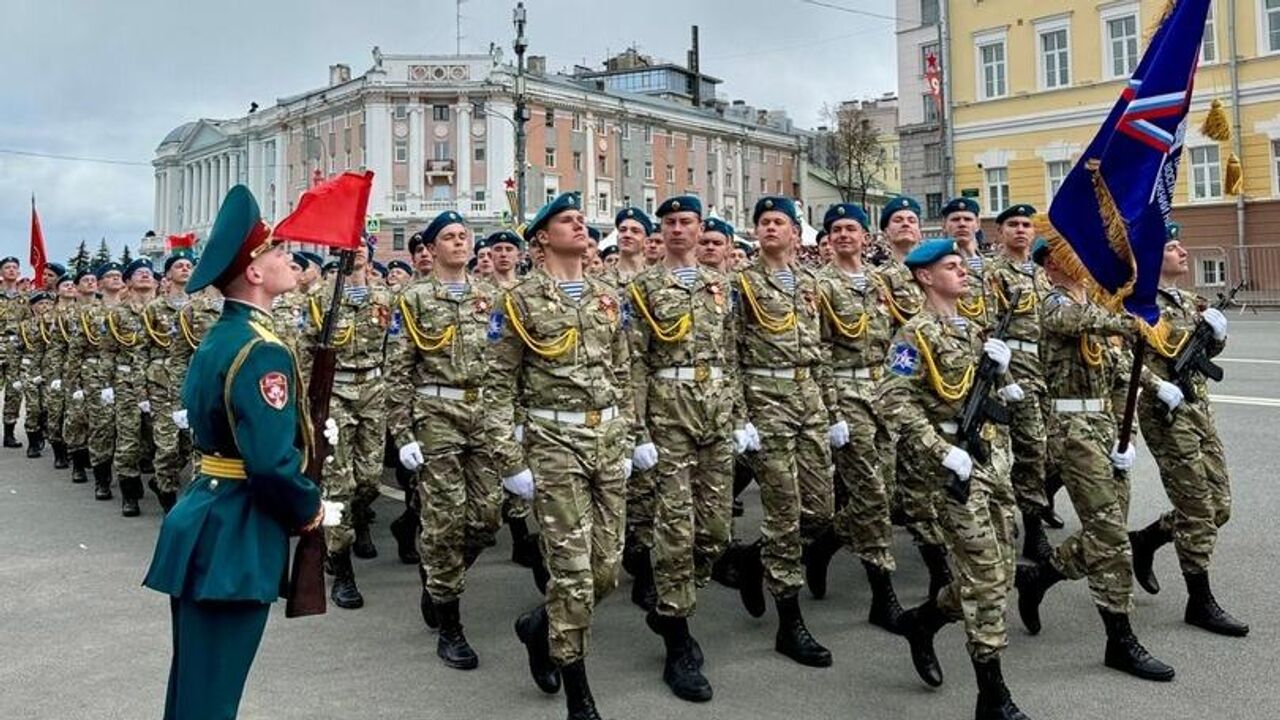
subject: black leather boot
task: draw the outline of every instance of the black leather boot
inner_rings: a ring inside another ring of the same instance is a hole
[[[934,649],[934,636],[949,621],[944,617],[934,601],[930,599],[918,607],[905,611],[902,615],[899,623],[903,635],[908,640],[913,664],[920,678],[930,687],[939,687],[943,682],[943,673]]]
[[[155,496],[163,512],[166,516],[176,503],[177,499],[176,493],[172,491],[162,491],[159,484],[154,477],[146,483]]]
[[[820,600],[825,597],[827,590],[827,573],[830,561],[842,546],[842,542],[833,529],[829,528],[803,549],[802,554],[802,562],[805,567],[806,582],[813,597]]]
[[[1105,654],[1105,665],[1142,679],[1166,682],[1174,679],[1175,673],[1173,668],[1153,657],[1138,640],[1132,630],[1128,614],[1116,613],[1098,608],[1106,629],[1107,640]]]
[[[779,617],[779,627],[776,635],[775,650],[801,664],[812,667],[828,667],[833,663],[830,651],[818,643],[809,632],[803,620],[798,602],[798,593],[782,597],[775,597],[775,603]]]
[[[737,554],[742,550],[742,545],[736,541],[731,541],[728,547],[713,563],[711,577],[715,581],[726,587],[733,589],[739,589],[737,570]]]
[[[1132,555],[1134,578],[1143,589],[1150,594],[1158,594],[1161,587],[1153,568],[1154,554],[1159,548],[1173,540],[1172,533],[1163,529],[1158,520],[1142,530],[1129,533]]]
[[[935,599],[940,591],[952,582],[952,576],[947,559],[947,551],[945,545],[919,545],[919,552],[929,572],[930,579],[928,593],[930,599]]]
[[[459,599],[455,599],[435,604],[440,623],[437,648],[437,653],[446,665],[452,668],[466,670],[475,669],[479,662],[477,655],[465,637],[460,619]]]
[[[27,458],[38,458],[42,457],[43,439],[42,431],[36,430],[27,433],[27,448],[25,454]]]
[[[1041,562],[1033,566],[1020,565],[1016,568],[1015,585],[1018,591],[1018,611],[1024,625],[1031,635],[1038,634],[1041,630],[1040,606],[1048,589],[1065,578],[1050,562]]]
[[[111,465],[110,461],[93,466],[94,484],[94,496],[96,500],[103,501],[111,500],[113,497],[111,486],[112,482]]]
[[[3,447],[8,448],[21,448],[23,444],[16,440],[15,431],[16,423],[11,423],[7,422],[3,424]]]
[[[377,557],[377,549],[371,534],[371,514],[360,503],[354,510],[352,519],[355,537],[351,549],[354,556],[360,559],[372,559]]]
[[[530,539],[534,537],[528,530],[527,519],[523,517],[507,517],[506,522],[510,531],[512,540],[511,561],[520,566],[532,569],[535,559],[535,550],[530,545]]]
[[[401,564],[412,565],[420,564],[421,559],[416,547],[416,542],[418,534],[419,521],[411,510],[407,510],[390,523],[389,527],[397,545],[397,554]]]
[[[579,660],[563,666],[560,670],[563,679],[568,711],[568,720],[601,720],[588,684],[584,660]]]
[[[1217,634],[1235,637],[1243,637],[1249,634],[1249,626],[1235,618],[1220,607],[1211,591],[1208,573],[1191,574],[1183,573],[1188,592],[1188,599],[1184,616],[1185,622]]]
[[[689,632],[687,617],[664,617],[651,610],[646,615],[646,625],[663,638],[666,652],[664,664],[663,679],[677,697],[690,702],[705,702],[712,699],[712,688],[701,671],[702,662],[700,648],[695,652],[697,645]]]
[[[50,444],[54,454],[54,469],[65,469],[69,467],[69,458],[66,444],[62,442],[51,442]]]
[[[419,565],[419,570],[421,590],[420,599],[420,612],[424,622],[429,629],[438,629],[440,622],[433,600],[426,588],[427,578],[426,569]]]
[[[1060,474],[1055,471],[1046,472],[1045,490],[1048,503],[1042,510],[1041,515],[1044,525],[1053,529],[1061,529],[1065,527],[1065,521],[1055,511],[1055,496],[1063,486]]]
[[[140,509],[139,502],[143,495],[143,484],[140,477],[120,477],[119,483],[122,499],[121,515],[125,517],[136,517],[140,515]]]
[[[901,634],[900,620],[904,611],[900,604],[893,587],[891,573],[886,569],[866,561],[862,561],[872,593],[872,600],[869,616],[869,622],[895,634]]]
[[[1009,691],[1003,680],[999,657],[983,661],[971,660],[974,669],[978,687],[978,695],[975,713],[975,720],[1031,720],[1013,702]]]
[[[76,450],[71,453],[72,467],[72,482],[76,484],[88,483],[88,475],[90,464],[90,458],[88,449],[81,448]]]
[[[761,539],[742,548],[737,557],[737,571],[739,595],[744,607],[752,617],[762,617],[767,609],[764,596],[763,577],[764,571],[761,558]]]
[[[334,604],[341,608],[348,609],[357,609],[363,607],[364,601],[356,583],[349,548],[341,551],[329,553],[330,566],[334,569],[334,576],[331,588],[330,597]]]
[[[634,561],[634,573],[631,594],[631,602],[646,611],[653,610],[657,603],[657,594],[650,550],[641,546]]]
[[[1039,562],[1047,560],[1053,549],[1044,530],[1042,512],[1038,509],[1031,512],[1022,513],[1024,533],[1024,542],[1022,552],[1023,557],[1034,562]]]
[[[520,642],[525,645],[528,657],[528,665],[535,684],[545,693],[552,694],[558,692],[561,686],[561,674],[550,658],[549,637],[549,622],[545,607],[541,605],[522,615],[515,621],[515,631]]]

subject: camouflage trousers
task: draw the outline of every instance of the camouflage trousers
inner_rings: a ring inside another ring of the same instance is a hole
[[[1127,520],[1130,495],[1128,476],[1114,471],[1109,455],[1116,438],[1115,428],[1109,413],[1056,413],[1051,416],[1049,426],[1060,449],[1056,454],[1060,461],[1058,472],[1083,526],[1056,547],[1050,561],[1066,578],[1074,580],[1086,576],[1095,604],[1111,612],[1128,614],[1131,610],[1133,578]]]
[[[939,523],[933,495],[935,491],[931,457],[922,454],[920,448],[904,442],[899,438],[892,436],[879,458],[883,466],[883,477],[892,477],[892,482],[886,481],[887,490],[892,487],[890,496],[893,508],[899,511],[904,526],[917,545],[945,545],[944,535]]]
[[[1023,401],[1008,403],[1010,418],[1009,432],[1011,437],[1014,461],[1011,478],[1019,509],[1025,513],[1035,512],[1049,506],[1045,491],[1046,436],[1045,423],[1047,403],[1044,395],[1036,391],[1031,383],[1020,383],[1025,395]]]
[[[160,492],[178,492],[180,488],[180,473],[192,457],[192,443],[190,431],[179,429],[172,417],[173,413],[181,408],[179,394],[182,380],[173,378],[165,368],[153,364],[148,371],[148,390],[152,412],[150,417],[154,433],[155,456],[154,460],[155,472],[154,481]]]
[[[32,433],[42,430],[47,418],[47,410],[44,393],[47,386],[48,379],[42,376],[39,363],[29,358],[23,358],[20,362],[20,380],[22,384],[21,391],[25,400],[26,412],[24,419],[24,428],[29,439]]]
[[[961,504],[941,489],[947,471],[940,468],[935,459],[935,470],[931,478],[935,488],[934,498],[938,516],[955,573],[953,581],[939,592],[936,601],[944,616],[964,623],[968,651],[973,660],[984,661],[998,656],[1007,644],[1005,617],[1008,596],[1013,583],[1016,552],[1012,544],[1016,503],[1013,489],[1008,479],[988,466],[975,465],[968,501]]]
[[[70,451],[87,449],[89,437],[89,407],[91,400],[88,391],[84,389],[81,380],[77,378],[64,379],[63,391],[65,410],[62,422],[62,436]],[[76,401],[74,394],[78,391],[82,393],[82,398]]]
[[[870,381],[852,379],[836,379],[840,413],[849,427],[850,437],[848,445],[833,451],[836,479],[847,499],[834,515],[834,527],[843,544],[862,560],[889,571],[896,567],[891,548],[892,542],[889,497],[885,481],[886,473],[881,459],[882,449],[891,446],[890,436],[876,418],[859,387]]]
[[[632,441],[629,423],[619,417],[595,427],[577,426],[530,418],[525,427],[525,458],[537,486],[532,505],[541,530],[540,545],[550,576],[546,591],[546,608],[549,620],[550,657],[560,666],[584,658],[588,653],[591,620],[596,603],[608,595],[617,586],[622,549],[626,502],[625,464]]]
[[[770,378],[746,375],[744,379],[744,395],[750,418],[761,438],[759,478],[764,515],[761,531],[763,541],[761,554],[767,588],[776,597],[792,596],[803,586],[804,570],[801,564],[802,546],[822,535],[831,525],[834,512],[833,470],[829,444],[827,414],[813,410],[822,406],[819,387],[810,375],[801,380]]]
[[[1160,471],[1161,480],[1173,509],[1159,517],[1161,527],[1172,534],[1182,573],[1201,574],[1208,572],[1219,530],[1230,519],[1232,500],[1224,450],[1217,433],[1214,416],[1206,397],[1184,404],[1177,409],[1171,425],[1165,425],[1164,406],[1153,397],[1139,402],[1138,415],[1143,435]]]
[[[20,360],[23,354],[20,337],[16,333],[9,337],[0,336],[0,389],[4,393],[3,408],[3,420],[5,424],[16,423],[19,417],[23,399],[21,389],[14,389],[14,383],[19,382],[22,376]]]
[[[471,402],[418,395],[413,399],[414,437],[420,443],[425,462],[418,472],[421,526],[418,547],[426,577],[426,589],[436,602],[445,602],[459,597],[464,592],[466,570],[483,549],[493,545],[500,521],[501,483],[493,466],[481,400]]]
[[[713,563],[726,549],[730,540],[732,513],[733,453],[731,418],[733,399],[726,382],[698,383],[654,379],[649,386],[648,412],[650,433],[658,452],[652,526],[654,577],[658,602],[657,613],[672,617],[689,617],[695,612],[697,589],[709,583]]]
[[[150,454],[149,442],[151,417],[140,409],[139,403],[147,399],[145,374],[143,369],[129,366],[117,366],[114,386],[114,400],[115,443],[113,456],[115,476],[123,478],[141,478],[140,463],[144,453]]]
[[[334,460],[326,465],[322,474],[322,492],[325,499],[344,503],[348,511],[343,512],[340,525],[324,529],[329,552],[340,552],[350,547],[355,537],[354,527],[357,522],[363,522],[369,507],[377,496],[382,474],[382,457],[385,435],[385,407],[386,385],[380,377],[356,382],[334,383],[329,415],[339,428],[338,445],[332,449]]]
[[[635,470],[628,482],[626,493],[626,510],[627,532],[641,547],[652,548],[654,544],[654,515],[658,480],[656,467],[645,470]]]
[[[49,387],[49,382],[45,383],[44,391],[45,417],[45,433],[51,443],[64,443],[64,424],[66,415],[68,391],[64,381],[60,389],[56,390]]]
[[[101,392],[106,386],[102,379],[101,359],[93,358],[90,366],[94,368],[87,376],[83,389],[86,404],[88,428],[88,446],[91,464],[95,466],[110,463],[114,456],[116,437],[116,430],[113,406],[102,403]]]

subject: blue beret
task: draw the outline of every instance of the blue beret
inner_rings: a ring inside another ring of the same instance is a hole
[[[299,253],[309,261],[309,263],[319,268],[323,265],[324,261],[320,255],[313,252],[304,251]]]
[[[451,210],[438,214],[428,226],[422,231],[421,236],[423,242],[429,245],[434,244],[437,236],[443,229],[449,225],[457,223],[466,225],[466,221],[461,214]]]
[[[636,208],[624,208],[615,216],[615,228],[620,226],[625,220],[633,220],[641,224],[645,231],[646,235],[652,234],[654,230],[652,221],[643,210]]]
[[[869,220],[865,211],[859,206],[849,203],[842,203],[831,206],[824,215],[823,222],[823,229],[829,233],[835,222],[846,219],[851,219],[857,221],[863,230],[869,229]]]
[[[539,230],[543,229],[549,220],[556,215],[569,210],[581,210],[582,205],[579,192],[564,192],[542,207],[528,224],[523,233],[526,240],[533,238]]]
[[[207,237],[201,257],[186,285],[186,292],[193,293],[214,284],[233,267],[242,248],[261,223],[261,214],[257,201],[245,185],[236,185],[229,190],[223,199],[212,228]]]
[[[602,260],[606,259],[611,256],[619,252],[619,248],[617,244],[614,244],[607,247],[600,251],[600,255]]]
[[[1181,226],[1178,222],[1168,221],[1166,224],[1166,243],[1180,240]]]
[[[587,229],[588,236],[598,244],[602,236],[600,231],[592,226],[588,226]]]
[[[173,251],[166,259],[163,266],[163,270],[166,274],[176,262],[180,260],[188,260],[195,264],[196,258],[195,253],[189,248],[180,248]]]
[[[399,269],[413,276],[413,269],[410,264],[402,260],[397,259],[395,260],[391,260],[387,265],[388,271],[396,269]]]
[[[32,305],[42,301],[53,301],[54,297],[52,293],[41,290],[31,294],[28,299],[29,304]]]
[[[905,196],[898,196],[886,203],[881,212],[879,219],[879,229],[883,230],[887,228],[890,219],[897,211],[908,210],[912,212],[919,218],[921,214],[921,207],[918,202],[913,198]]]
[[[145,269],[154,274],[154,269],[150,258],[139,258],[134,260],[127,266],[123,272],[123,279],[127,281],[132,277],[135,272],[141,269]]]
[[[336,270],[339,268],[339,264],[337,260],[333,260],[325,263],[322,267],[322,274],[326,274],[332,270]]]
[[[46,263],[45,269],[52,272],[57,276],[63,276],[67,273],[65,266],[59,263],[54,262]]]
[[[754,253],[754,249],[751,244],[747,242],[742,240],[738,240],[735,244],[736,248],[742,250],[746,255],[750,256]]]
[[[55,289],[63,283],[65,282],[68,283],[75,284],[78,278],[73,276],[69,274],[64,274],[59,276],[55,282]]]
[[[723,234],[728,240],[733,240],[735,236],[735,232],[733,226],[721,219],[717,218],[708,218],[703,221],[702,226],[703,232],[717,232]]]
[[[11,263],[18,265],[22,265],[21,264],[18,258],[14,256],[8,256],[0,259],[0,266]]]
[[[820,244],[823,240],[827,238],[829,233],[826,229],[822,229],[817,232],[815,238],[815,243]]]
[[[679,195],[667,199],[662,202],[657,209],[656,214],[660,219],[668,213],[677,212],[695,212],[700,218],[702,214],[702,204],[698,197],[691,195]]]
[[[74,278],[74,282],[78,284],[84,277],[92,276],[96,278],[96,273],[93,269],[85,268],[75,273]]]
[[[94,273],[99,280],[100,280],[107,274],[112,272],[123,273],[124,268],[120,263],[113,261],[109,261],[102,263],[95,268]]]
[[[1049,253],[1050,248],[1047,242],[1044,238],[1037,238],[1033,246],[1031,253],[1032,260],[1037,264],[1043,266],[1046,259]]]
[[[1036,208],[1028,204],[1015,204],[1006,209],[997,216],[997,224],[1002,224],[1007,220],[1014,217],[1023,217],[1030,218],[1036,214]]]
[[[513,232],[509,230],[501,230],[494,233],[489,236],[487,242],[490,247],[496,246],[497,244],[504,243],[512,245],[519,249],[523,249],[524,245],[523,239]]]
[[[306,270],[310,263],[309,259],[301,252],[296,251],[291,253],[292,262],[298,265],[302,270]]]
[[[379,262],[375,261],[372,264],[372,269],[377,273],[384,279],[387,277],[388,269],[385,265]]]
[[[753,223],[757,223],[764,212],[775,211],[780,212],[789,217],[792,222],[796,224],[800,222],[794,201],[790,198],[779,196],[763,196],[755,204],[752,217]]]
[[[954,213],[959,212],[967,212],[976,216],[980,214],[980,207],[977,201],[972,198],[964,197],[958,197],[949,201],[941,210],[941,215],[945,218]]]
[[[491,244],[486,236],[476,236],[476,237],[473,243],[473,252],[477,253],[482,249],[491,247]]]
[[[913,269],[927,267],[940,260],[945,256],[958,254],[955,242],[949,238],[926,240],[919,244],[908,253],[904,260],[904,264],[909,268]]]

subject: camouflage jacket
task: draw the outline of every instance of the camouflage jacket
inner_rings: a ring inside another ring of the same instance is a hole
[[[147,372],[149,382],[169,386],[176,393],[180,389],[186,368],[185,358],[175,357],[175,345],[186,344],[181,334],[178,317],[182,310],[190,301],[183,295],[175,299],[168,296],[159,296],[146,305],[142,314],[149,346],[150,359]]]
[[[4,343],[0,349],[0,353],[21,353],[22,344],[19,332],[20,322],[29,312],[25,298],[18,292],[11,295],[6,293],[0,293],[0,343]]]
[[[337,351],[337,368],[344,370],[365,370],[382,367],[384,346],[392,318],[391,295],[384,287],[368,285],[366,297],[358,301],[346,292],[339,303],[332,341]],[[318,343],[325,316],[331,302],[333,289],[330,285],[323,292],[309,295],[309,319],[302,343],[309,348]]]
[[[206,332],[221,316],[223,298],[201,292],[190,297],[188,302],[178,313],[176,319],[180,340],[169,347],[173,365],[183,367],[183,378],[194,354]]]
[[[1048,396],[1057,399],[1110,399],[1120,358],[1112,350],[1111,338],[1133,337],[1136,328],[1130,316],[1114,313],[1087,298],[1077,300],[1064,288],[1054,287],[1046,297],[1041,312],[1042,332],[1040,350]]]
[[[120,302],[107,304],[101,297],[86,306],[81,310],[81,321],[93,350],[89,358],[94,361],[89,363],[88,371],[92,374],[93,382],[100,387],[112,387],[116,374],[116,357],[119,351],[119,344],[110,329],[107,319]]]
[[[1157,292],[1157,305],[1160,311],[1160,323],[1167,328],[1167,334],[1158,341],[1151,344],[1150,361],[1146,364],[1159,379],[1171,382],[1173,363],[1201,320],[1201,313],[1209,307],[1208,300],[1193,293],[1175,288],[1163,288]],[[1204,377],[1196,372],[1193,383],[1198,401],[1205,401],[1208,396],[1208,384]],[[1226,342],[1211,339],[1207,349],[1209,357],[1215,357],[1224,350]],[[1148,401],[1155,402],[1154,393],[1149,393]]]
[[[1028,268],[1004,255],[999,255],[987,261],[986,278],[990,292],[995,301],[989,312],[993,324],[1008,310],[1008,297],[1016,290],[1023,291],[1009,326],[1006,341],[1018,341],[1026,343],[1038,343],[1040,339],[1040,306],[1049,289],[1047,277],[1041,268],[1033,264]],[[1010,364],[1010,376],[1028,393],[1044,391],[1043,369],[1038,352],[1032,352],[1014,347]]]
[[[893,328],[899,328],[923,308],[924,298],[910,271],[902,261],[890,256],[885,263],[873,271],[872,277],[881,288],[884,294],[888,310],[893,321]]]
[[[957,309],[960,314],[984,330],[990,329],[998,320],[997,309],[999,302],[992,289],[992,285],[987,281],[991,259],[980,254],[965,258],[967,268],[968,294],[957,302]]]
[[[44,330],[44,321],[33,313],[19,321],[18,328],[20,343],[22,350],[21,359],[19,363],[22,377],[28,381],[37,377],[48,379],[43,373],[45,354],[50,340]]]
[[[733,282],[733,302],[736,325],[739,364],[743,367],[763,367],[767,368],[800,367],[811,368],[818,375],[817,368],[824,360],[818,311],[817,285],[812,275],[799,271],[795,265],[788,265],[795,277],[795,288],[791,292],[784,288],[771,269],[765,266],[763,259],[759,259],[737,274]]]
[[[137,383],[146,371],[150,358],[150,344],[143,316],[143,310],[149,301],[141,302],[131,297],[110,309],[106,316],[108,328],[108,336],[114,341],[115,349],[114,355],[117,377],[124,380],[122,367],[129,367],[129,379]]]
[[[63,378],[64,382],[73,388],[81,388],[96,380],[98,369],[97,365],[86,362],[90,357],[97,363],[97,347],[100,341],[96,324],[92,321],[91,309],[98,301],[78,299],[74,304],[57,308],[59,332],[67,339],[67,348]]]
[[[50,380],[55,379],[61,380],[64,386],[68,384],[67,373],[67,360],[69,352],[70,338],[66,333],[64,317],[68,309],[73,308],[75,303],[71,303],[64,305],[55,305],[44,317],[43,332],[47,341],[47,345],[43,363],[44,377]]]
[[[868,273],[863,290],[855,288],[854,278],[832,264],[822,269],[817,276],[818,295],[821,317],[821,334],[826,361],[822,367],[830,369],[820,381],[833,422],[838,408],[835,372],[869,369],[873,377],[863,382],[854,382],[861,398],[869,402],[874,381],[879,379],[892,332],[891,319],[884,296]]]

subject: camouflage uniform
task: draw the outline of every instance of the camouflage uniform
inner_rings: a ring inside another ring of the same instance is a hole
[[[712,565],[729,544],[731,521],[733,450],[731,435],[735,419],[741,416],[740,388],[725,370],[737,364],[727,279],[709,268],[698,267],[696,277],[687,287],[671,270],[659,264],[638,275],[627,289],[630,321],[635,338],[632,348],[632,386],[647,388],[643,421],[640,425],[636,445],[653,442],[658,452],[652,526],[653,560],[659,615],[687,618],[694,613],[697,589],[709,582]]]
[[[496,430],[493,437],[500,477],[507,478],[526,468],[532,472],[537,488],[532,504],[541,528],[541,549],[551,576],[547,589],[546,612],[549,619],[550,658],[558,665],[568,665],[587,656],[593,607],[616,587],[623,540],[622,536],[626,503],[626,470],[634,435],[634,405],[628,344],[615,291],[599,279],[587,278],[580,300],[572,300],[544,270],[537,269],[506,293],[490,320],[492,390],[491,407],[495,409]],[[523,449],[512,438],[513,412],[518,407],[526,414]]]
[[[406,289],[397,306],[406,338],[391,345],[387,364],[395,403],[388,403],[388,426],[397,448],[419,441],[425,462],[417,474],[421,517],[419,551],[426,574],[426,589],[437,604],[457,599],[465,589],[465,573],[484,548],[494,544],[494,536],[500,522],[501,486],[491,459],[489,404],[485,394],[488,321],[498,298],[496,288],[473,276],[462,296],[455,298],[445,284],[432,276]]]
[[[67,361],[70,339],[65,333],[62,317],[65,309],[74,305],[61,305],[55,304],[45,317],[41,332],[47,340],[42,373],[45,380],[44,398],[46,410],[46,419],[44,430],[52,448],[65,447],[64,424],[66,413],[66,400],[69,393],[67,375]],[[60,389],[54,391],[52,384],[55,379],[59,381]]]
[[[19,361],[21,389],[26,405],[24,423],[28,444],[33,443],[43,429],[46,419],[47,409],[43,392],[49,379],[44,373],[44,362],[49,340],[42,318],[36,316],[33,312],[19,322],[19,335],[23,352]]]
[[[57,308],[59,333],[66,338],[68,346],[65,361],[65,370],[62,376],[67,407],[64,420],[63,435],[73,459],[80,458],[81,463],[87,465],[92,463],[87,456],[89,441],[89,409],[95,400],[90,387],[93,383],[98,361],[96,356],[97,330],[88,318],[91,307],[97,301],[78,299],[75,303]],[[78,392],[82,395],[78,400],[74,395]]]
[[[89,437],[88,441],[92,466],[110,468],[115,451],[116,429],[113,406],[103,403],[100,392],[107,387],[113,387],[116,377],[116,366],[117,342],[108,328],[107,317],[114,306],[109,306],[100,299],[82,309],[82,318],[90,344],[93,348],[91,355],[86,358],[85,386],[84,390],[88,407]]]
[[[154,487],[157,493],[175,493],[181,488],[179,475],[191,455],[192,449],[190,431],[178,428],[172,414],[181,408],[180,390],[186,375],[187,364],[194,349],[189,345],[180,325],[179,316],[191,302],[184,294],[175,298],[170,296],[159,297],[149,303],[142,314],[150,343],[150,360],[146,371],[147,391],[150,400],[155,442],[155,468]]]
[[[21,374],[21,360],[23,356],[22,342],[19,331],[20,322],[27,313],[26,300],[17,290],[0,294],[0,390],[4,395],[3,421],[6,426],[17,423],[22,403],[22,392],[20,387],[15,387],[15,383],[20,382]]]
[[[308,301],[308,294],[300,289],[295,289],[277,297],[273,300],[272,311],[273,324],[276,335],[292,350],[297,354],[300,340],[308,322],[308,314],[311,309],[311,305]]]
[[[122,484],[122,493],[125,492],[124,480],[141,479],[140,462],[144,453],[150,452],[144,434],[144,425],[150,426],[150,418],[139,408],[139,403],[148,399],[146,374],[150,360],[150,344],[143,318],[144,303],[131,298],[111,308],[107,318],[109,335],[116,342],[114,390],[115,399],[114,412],[116,435],[114,458],[115,471]]]
[[[828,437],[829,417],[816,377],[822,373],[823,351],[820,334],[816,280],[790,265],[795,278],[794,290],[786,290],[761,257],[740,272],[735,283],[739,372],[748,418],[758,430],[761,444],[760,483],[764,513],[761,554],[767,588],[776,598],[794,596],[803,584],[802,546],[813,541],[829,529],[834,512],[832,463]]]
[[[531,503],[515,494],[504,491],[501,509],[502,517],[514,520],[527,519],[531,513]],[[502,284],[498,289],[500,293],[508,291],[520,282],[519,278],[514,282]],[[522,411],[517,407],[514,421],[516,425],[523,425],[525,421]],[[415,278],[411,283],[410,287],[415,283],[420,282],[422,278]],[[628,506],[628,521],[630,521],[630,506]],[[633,474],[631,480],[633,483],[637,475]]]
[[[943,318],[927,307],[898,331],[888,353],[886,378],[875,406],[882,417],[906,444],[917,449],[918,458],[927,465],[925,479],[956,570],[956,578],[935,597],[938,609],[949,621],[963,620],[968,638],[968,650],[972,658],[981,662],[997,657],[1007,643],[1005,620],[1006,601],[1014,576],[1014,552],[1011,544],[1015,501],[1011,484],[987,465],[974,463],[969,498],[962,504],[941,489],[948,473],[941,463],[954,440],[955,422],[968,389],[954,386],[982,354],[982,337],[977,326],[961,318]]]

